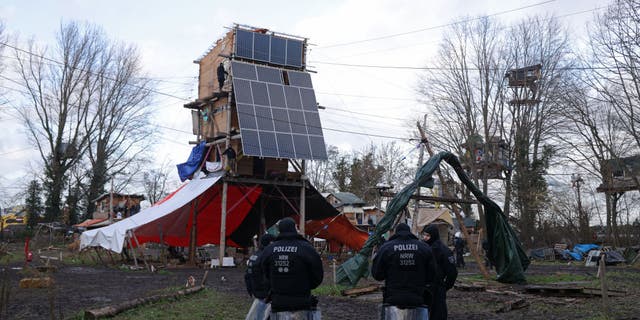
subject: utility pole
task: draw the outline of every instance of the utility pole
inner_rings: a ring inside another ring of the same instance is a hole
[[[420,230],[417,230],[418,226],[419,202],[420,203],[418,199],[414,199],[414,214],[412,218],[412,231],[417,234]],[[423,164],[424,158],[424,145],[420,144],[419,160],[417,166],[418,170]],[[427,114],[424,114],[422,126],[423,130],[427,129],[426,128]],[[418,187],[416,191],[416,196],[420,197],[421,187]]]

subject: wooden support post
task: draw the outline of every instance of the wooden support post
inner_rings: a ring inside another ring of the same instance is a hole
[[[116,265],[116,263],[112,255],[110,250],[107,250],[107,252],[113,265]],[[62,261],[62,253],[60,256],[60,261]]]
[[[99,252],[99,251],[98,247],[94,247],[94,249],[102,265],[103,264],[104,266],[104,262]]]
[[[197,209],[199,202],[197,198],[192,207],[192,222],[190,235],[189,250],[189,264],[196,265],[196,253],[197,231],[197,217],[198,211]]]
[[[301,233],[304,238],[305,234],[306,211],[305,207],[306,205],[306,187],[305,164],[305,160],[302,160],[301,168],[302,170],[301,180],[302,184],[300,192],[300,207],[299,211],[300,215],[299,228]]]
[[[606,264],[605,253],[601,251],[598,274],[600,278],[601,286],[602,304],[604,316],[605,319],[608,319],[609,312],[608,295],[608,288],[606,278]]]
[[[221,204],[221,212],[220,235],[219,258],[219,266],[222,267],[223,265],[223,260],[226,247],[226,227],[227,207],[228,187],[228,183],[225,181],[223,185]]]
[[[139,242],[137,238],[132,230],[129,231],[134,240],[136,244],[136,248],[137,248],[139,253],[141,254],[143,262],[144,262],[145,266],[148,270],[151,270],[148,263],[147,263],[146,259],[142,250]]]
[[[490,277],[488,272],[479,256],[475,246],[474,247],[471,243],[470,235],[467,229],[464,225],[463,219],[460,213],[460,209],[452,202],[451,207],[455,215],[461,229],[467,242],[467,246],[470,250],[482,274],[485,279],[489,279]],[[418,121],[417,125],[421,136],[422,142],[425,146],[431,158],[434,154],[432,149],[424,131]],[[445,197],[453,197],[450,193],[446,185],[446,182],[441,172],[437,169],[438,176],[442,186],[442,190]]]
[[[127,236],[127,239],[129,246],[131,252],[130,253],[134,260],[134,264],[137,270],[138,267],[138,264],[137,259],[133,246],[131,239],[131,237],[129,233]]]

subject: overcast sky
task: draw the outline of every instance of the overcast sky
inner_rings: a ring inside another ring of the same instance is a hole
[[[312,45],[307,60],[310,69],[316,72],[312,76],[318,102],[328,109],[320,111],[326,144],[339,146],[342,150],[359,149],[372,142],[396,140],[409,153],[413,146],[407,139],[410,128],[407,124],[425,111],[425,107],[417,103],[414,87],[419,71],[407,69],[389,69],[354,67],[334,64],[347,64],[421,67],[430,64],[443,30],[437,27],[470,16],[495,14],[506,23],[534,14],[553,14],[560,17],[577,41],[584,36],[585,23],[593,18],[594,11],[582,12],[604,6],[610,2],[601,0],[522,0],[500,1],[461,0],[427,1],[404,0],[242,1],[84,1],[41,1],[3,0],[0,4],[0,16],[10,34],[19,36],[18,46],[26,48],[26,41],[31,38],[43,45],[52,45],[61,22],[75,21],[88,22],[103,27],[110,38],[139,46],[145,71],[152,77],[162,80],[156,90],[183,98],[159,97],[152,107],[156,112],[154,122],[159,125],[161,134],[157,141],[152,141],[157,160],[178,163],[187,159],[191,147],[186,143],[192,139],[190,113],[182,105],[197,97],[196,86],[198,70],[193,61],[199,57],[235,23],[267,28],[274,31],[306,37]],[[15,193],[33,176],[41,176],[39,156],[27,141],[23,128],[7,109],[17,102],[10,98],[10,103],[1,106],[0,123],[3,133],[0,139],[0,199]],[[0,78],[0,86],[11,87],[15,86]]]

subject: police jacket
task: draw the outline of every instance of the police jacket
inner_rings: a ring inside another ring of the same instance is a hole
[[[261,265],[264,272],[269,281],[272,310],[276,312],[284,311],[307,310],[312,308],[311,290],[319,286],[323,279],[323,268],[320,256],[309,242],[294,230],[293,231],[281,232],[275,242],[266,247],[261,258]]]
[[[465,243],[463,239],[459,237],[456,237],[454,240],[454,247],[456,251],[462,252],[464,249]]]
[[[248,293],[254,297],[259,299],[263,299],[267,298],[268,293],[269,289],[269,284],[262,271],[262,268],[260,260],[263,250],[259,250],[254,253],[249,259],[245,276],[245,282],[247,289]]]
[[[438,270],[435,282],[436,285],[444,286],[447,290],[453,287],[457,278],[458,272],[455,263],[455,259],[451,250],[440,241],[439,231],[436,226],[431,225],[426,228],[425,232],[430,233],[430,238],[427,242],[430,246],[436,261]]]
[[[381,246],[373,260],[372,275],[376,280],[385,281],[385,286],[383,294],[383,303],[401,307],[418,307],[424,305],[424,295],[428,285],[432,283],[435,272],[435,265],[432,252],[428,245],[421,241],[409,231],[408,226],[406,230],[399,230],[386,242]]]

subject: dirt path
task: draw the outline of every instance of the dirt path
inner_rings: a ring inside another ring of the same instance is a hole
[[[8,267],[11,289],[8,313],[9,319],[50,319],[51,305],[58,319],[61,314],[64,318],[76,316],[85,309],[119,303],[131,299],[156,293],[164,288],[184,286],[188,277],[192,274],[199,283],[205,270],[200,269],[174,269],[152,273],[145,271],[127,271],[106,267],[62,266],[53,274],[56,284],[54,290],[42,289],[20,289],[17,284],[22,276],[19,271]],[[506,302],[512,300],[514,296],[483,292],[466,292],[453,289],[448,294],[448,302],[451,319],[518,319],[522,318],[567,319],[583,318],[596,315],[600,312],[600,300],[595,298],[543,298],[532,295],[524,295],[531,306],[524,309],[501,313],[494,312]],[[324,319],[377,319],[379,302],[379,298],[372,301],[341,297],[320,297],[320,305]],[[219,292],[250,301],[244,287],[244,268],[240,268],[210,270],[207,286]],[[637,283],[634,287],[628,288],[629,293],[628,297],[612,298],[613,319],[640,319],[640,307],[637,302],[640,295],[640,271],[624,271],[623,279],[615,280]],[[563,272],[594,275],[595,269],[578,266],[552,265],[554,266],[532,266],[526,274],[547,274],[557,272]],[[473,266],[469,265],[467,269],[461,270],[462,274],[474,274]],[[328,273],[324,283],[329,284],[331,280]]]

